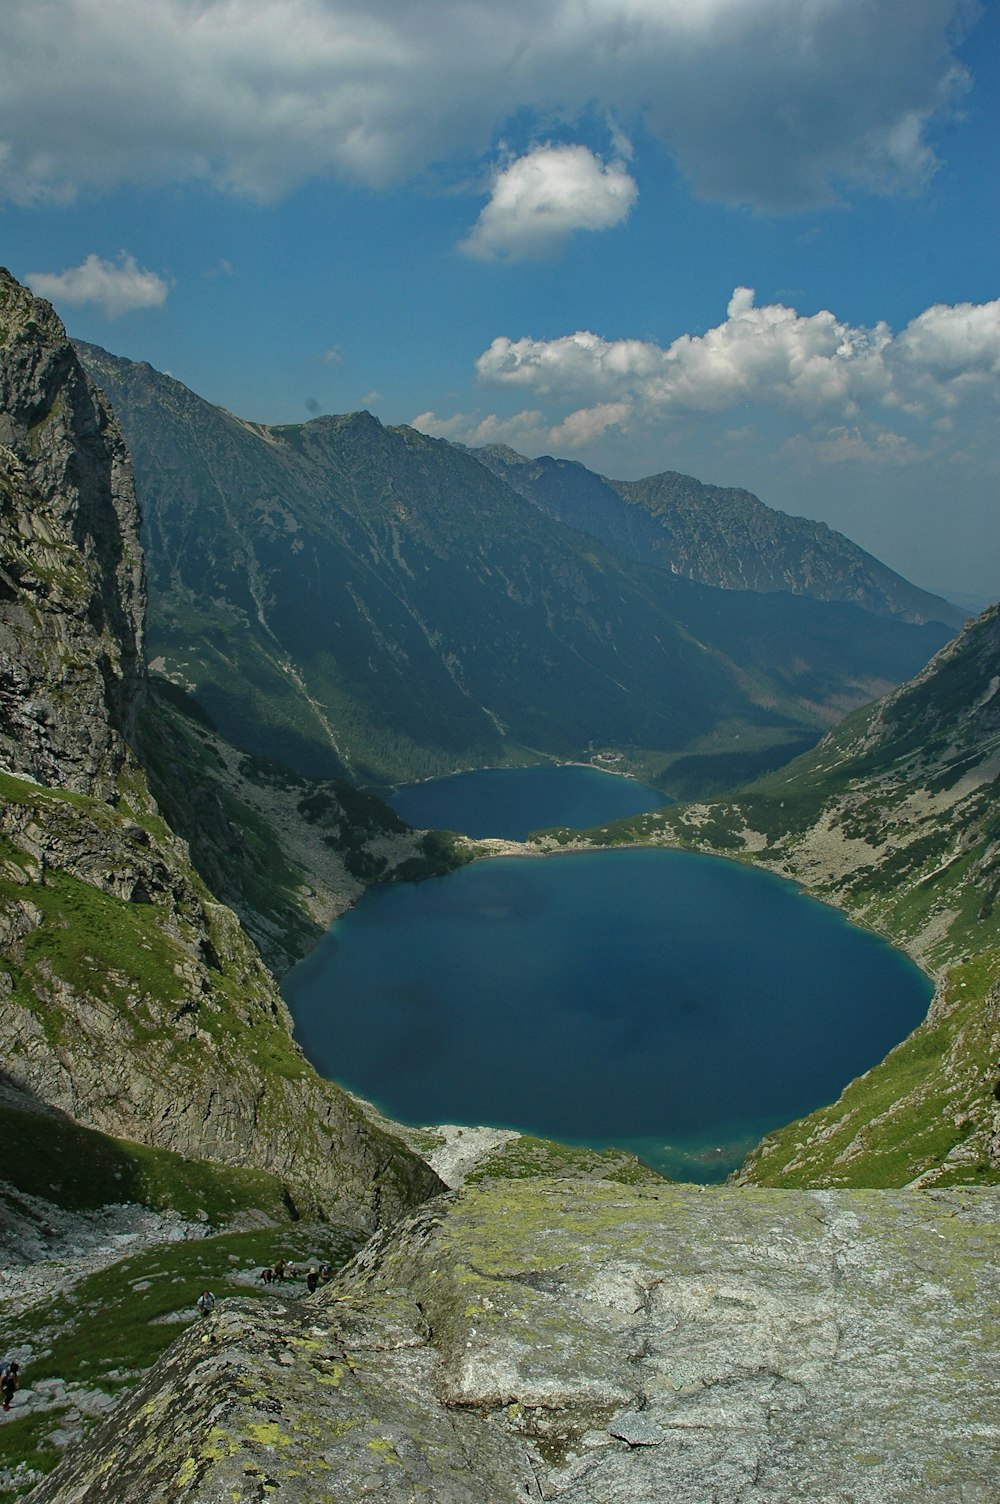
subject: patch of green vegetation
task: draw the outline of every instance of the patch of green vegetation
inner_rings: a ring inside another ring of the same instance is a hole
[[[0,1428],[0,1470],[6,1472],[20,1465],[37,1473],[45,1474],[52,1470],[60,1460],[62,1452],[50,1439],[59,1422],[62,1412],[50,1412],[34,1413],[19,1417],[14,1409]],[[4,1504],[23,1497],[23,1489],[8,1489],[0,1487],[0,1504]]]
[[[726,750],[700,751],[677,757],[661,765],[657,772],[656,783],[677,800],[707,799],[745,785],[768,773],[780,769],[815,745],[820,732],[803,732],[791,738],[759,746],[732,745]]]
[[[122,899],[50,864],[43,872],[27,870],[14,842],[7,846],[29,881],[20,883],[14,873],[0,880],[0,899],[13,905],[28,901],[41,916],[5,965],[16,1001],[38,1017],[50,1041],[59,1041],[64,1023],[57,1001],[59,984],[115,1008],[138,1046],[153,1040],[169,1040],[176,1060],[198,1066],[202,1047],[176,1035],[177,1008],[198,1012],[198,1025],[225,1047],[237,1041],[258,1069],[296,1080],[310,1071],[291,1039],[282,1014],[265,1006],[272,983],[263,968],[253,977],[256,959],[247,947],[241,964],[225,965],[219,960],[241,944],[230,916],[211,903],[195,872],[189,869],[190,899],[196,907],[190,923],[170,904]],[[10,787],[11,801],[30,805],[39,824],[72,838],[82,826],[89,841],[128,856],[130,839],[127,824],[113,808],[85,796],[39,788],[24,781],[2,778],[1,795]],[[189,974],[192,955],[199,955],[211,970],[213,982],[209,999],[191,999]],[[258,985],[264,1006],[254,1008],[253,990]],[[208,936],[196,921],[207,921]]]
[[[204,1288],[211,1288],[218,1299],[234,1294],[267,1299],[277,1292],[293,1296],[306,1293],[300,1279],[269,1287],[253,1278],[278,1256],[297,1262],[325,1261],[339,1269],[357,1252],[358,1240],[348,1230],[327,1225],[286,1225],[158,1245],[92,1274],[68,1291],[25,1314],[24,1324],[13,1318],[7,1340],[11,1348],[30,1342],[34,1349],[29,1372],[32,1383],[52,1376],[67,1380],[104,1379],[106,1388],[121,1382],[107,1379],[108,1370],[127,1372],[148,1368],[175,1338],[180,1327],[162,1318],[190,1312],[190,1319],[199,1319],[194,1302]]]
[[[474,853],[463,836],[450,831],[432,830],[425,834],[421,843],[421,855],[413,857],[398,865],[391,874],[391,881],[413,881],[446,874],[474,860]]]
[[[173,1209],[186,1217],[205,1217],[211,1226],[227,1225],[238,1213],[253,1209],[281,1222],[289,1216],[285,1187],[279,1178],[266,1172],[189,1159],[173,1152],[107,1136],[62,1116],[34,1113],[0,1105],[0,1133],[12,1150],[3,1166],[3,1178],[18,1190],[71,1210],[94,1209],[106,1204],[133,1202],[159,1210]]]
[[[48,870],[44,884],[32,885],[31,898],[44,915],[44,923],[26,937],[23,947],[24,981],[34,972],[58,977],[80,993],[100,996],[128,1014],[137,1034],[157,1028],[152,1017],[141,1023],[135,1011],[136,993],[168,1006],[184,996],[184,983],[172,970],[178,958],[177,946],[163,933],[161,917],[153,905],[128,903],[63,872]],[[19,1000],[37,1008],[37,992],[33,986],[25,996],[23,986]]]
[[[26,1311],[22,1317],[8,1312],[4,1337],[10,1351],[30,1345],[33,1355],[22,1367],[22,1389],[50,1378],[117,1395],[154,1363],[185,1327],[201,1319],[194,1303],[202,1290],[209,1287],[219,1300],[230,1294],[261,1299],[302,1297],[306,1292],[301,1280],[266,1287],[253,1277],[280,1256],[297,1264],[327,1262],[337,1270],[357,1252],[358,1238],[344,1227],[285,1225],[158,1245],[94,1273],[68,1291]],[[0,1458],[8,1467],[22,1461],[44,1473],[59,1460],[60,1452],[47,1438],[63,1424],[64,1406],[19,1417],[16,1402],[0,1431]],[[95,1421],[84,1419],[85,1434]]]
[[[509,1141],[483,1160],[467,1177],[467,1184],[476,1184],[488,1180],[517,1180],[541,1177],[597,1179],[632,1185],[663,1184],[663,1177],[636,1157],[615,1149],[599,1151],[580,1146],[572,1146],[527,1135],[523,1135]]]

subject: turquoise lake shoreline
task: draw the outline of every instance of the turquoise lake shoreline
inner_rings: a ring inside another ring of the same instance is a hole
[[[632,847],[566,853],[562,863],[522,855],[473,864],[443,878],[371,890],[284,984],[298,1039],[314,1064],[400,1121],[416,1125],[446,1122],[507,1127],[566,1142],[629,1149],[677,1179],[722,1180],[766,1133],[834,1099],[850,1079],[876,1063],[924,1017],[932,991],[931,982],[898,950],[777,876],[728,859],[662,848]]]

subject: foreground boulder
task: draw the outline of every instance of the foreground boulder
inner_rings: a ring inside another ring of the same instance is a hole
[[[148,1504],[270,1499],[491,1504],[542,1498],[585,1504],[984,1504],[995,1499],[995,1388],[1000,1190],[771,1192],[541,1180],[489,1183],[428,1205],[403,1227],[376,1236],[339,1282],[312,1297],[280,1309],[232,1300],[181,1340],[103,1426],[35,1492],[35,1504]]]

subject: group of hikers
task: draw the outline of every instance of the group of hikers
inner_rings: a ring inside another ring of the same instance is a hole
[[[282,1284],[286,1281],[301,1278],[301,1272],[295,1263],[278,1258],[273,1264],[262,1269],[257,1277],[264,1285]],[[308,1293],[313,1294],[320,1284],[327,1282],[331,1278],[332,1270],[330,1263],[322,1262],[317,1265],[311,1265],[305,1275],[305,1281]],[[210,1315],[216,1304],[216,1298],[213,1292],[205,1288],[195,1303],[198,1310],[203,1317]]]
[[[261,1270],[258,1279],[266,1285],[282,1283],[286,1280],[300,1278],[300,1271],[294,1263],[279,1259],[272,1265]],[[313,1294],[320,1283],[326,1283],[332,1275],[331,1265],[324,1262],[317,1266],[312,1264],[305,1275],[308,1292]]]

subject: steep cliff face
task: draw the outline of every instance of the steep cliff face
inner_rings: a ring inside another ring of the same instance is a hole
[[[329,1208],[354,1225],[372,1227],[440,1186],[430,1169],[368,1120],[344,1092],[316,1077],[291,1039],[290,1021],[273,980],[231,912],[214,898],[190,864],[187,849],[163,821],[130,745],[144,698],[142,556],[127,452],[106,403],[90,386],[54,312],[3,274],[0,284],[0,525],[4,550],[0,592],[0,1035],[3,1041],[2,1081],[25,1103],[55,1107],[104,1132],[230,1164],[265,1168],[287,1178],[295,1202]]]
[[[106,399],[84,373],[54,312],[0,269],[0,748],[5,767],[46,784],[109,798],[125,761],[142,699],[145,580],[131,470],[124,441]]]

